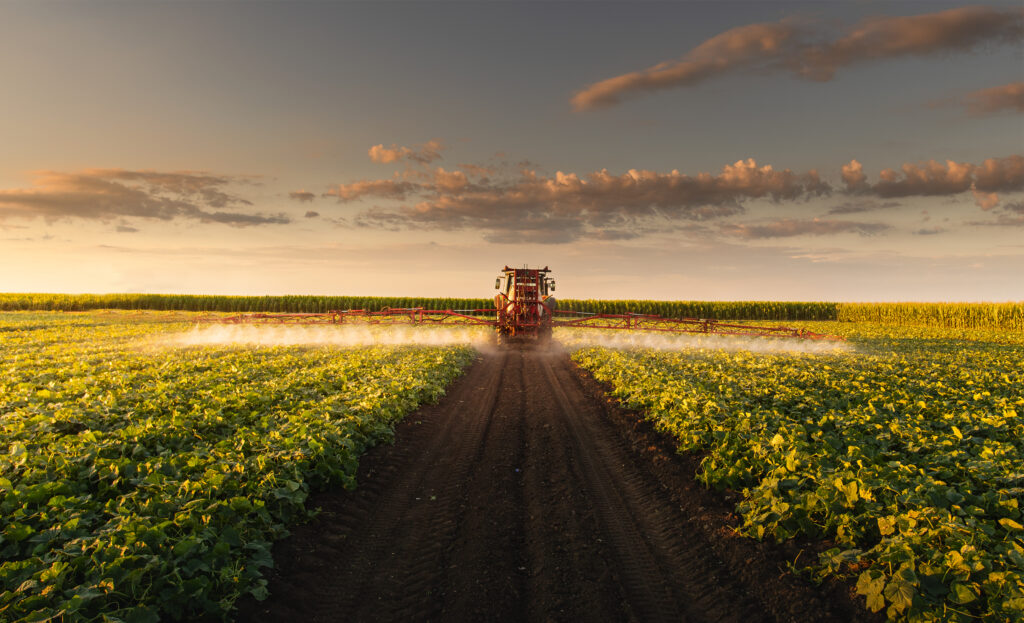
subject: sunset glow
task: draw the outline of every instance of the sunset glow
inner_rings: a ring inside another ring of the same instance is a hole
[[[1024,300],[1024,13],[1019,4],[885,3],[348,3],[7,2],[0,6],[0,72],[4,91],[0,136],[0,292],[136,292],[446,296],[484,296],[502,265],[549,265],[568,298],[993,301]]]

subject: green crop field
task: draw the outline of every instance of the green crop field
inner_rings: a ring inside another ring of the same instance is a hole
[[[579,349],[572,356],[600,380],[611,384],[621,402],[646,414],[659,429],[678,440],[680,450],[704,456],[698,478],[710,486],[741,491],[742,532],[756,539],[808,538],[825,544],[806,574],[848,577],[871,610],[884,610],[890,619],[917,621],[1024,621],[1024,396],[1024,332],[904,327],[863,323],[807,323],[813,330],[847,336],[851,352],[814,354],[726,351],[710,348],[683,351]],[[806,568],[806,557],[794,562]]]
[[[330,485],[353,487],[357,458],[369,446],[391,437],[394,424],[420,403],[436,399],[474,356],[469,346],[268,346],[192,345],[169,338],[192,329],[197,314],[186,312],[20,312],[0,312],[0,621],[149,620],[228,616],[240,594],[265,595],[261,568],[271,564],[269,545],[310,512],[305,503],[309,491]],[[742,348],[726,348],[728,341],[696,337],[638,339],[615,348],[593,346],[593,337],[621,338],[623,333],[557,331],[575,361],[612,387],[614,395],[703,460],[697,477],[711,487],[738,491],[743,533],[754,539],[798,539],[807,546],[792,568],[814,580],[832,576],[851,583],[869,608],[906,621],[1024,620],[1024,332],[1018,329],[971,328],[1015,321],[1019,303],[1008,306],[846,306],[847,321],[785,323],[848,338],[845,348],[816,342],[745,341]]]
[[[225,614],[241,593],[262,596],[265,590],[260,568],[270,564],[270,542],[287,533],[286,525],[306,515],[304,503],[309,490],[326,484],[353,485],[358,456],[366,447],[390,436],[394,423],[421,402],[436,399],[472,356],[466,347],[368,347],[353,349],[300,347],[242,348],[215,346],[185,348],[164,344],[161,338],[192,326],[183,315],[0,313],[0,563],[0,621],[80,620],[151,621]]]

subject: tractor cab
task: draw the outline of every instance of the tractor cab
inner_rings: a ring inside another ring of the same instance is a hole
[[[542,300],[556,290],[555,279],[545,276],[549,269],[531,269],[527,268],[517,269],[510,268],[506,266],[503,271],[504,274],[496,279],[495,288],[510,300]]]

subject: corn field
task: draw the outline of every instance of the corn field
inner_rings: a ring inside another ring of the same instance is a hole
[[[1024,329],[1024,302],[1014,303],[843,303],[838,306],[837,320],[852,322],[874,322],[888,324],[917,325],[957,329],[970,328],[985,328]]]
[[[559,309],[595,313],[636,313],[660,315],[665,317],[712,318],[723,320],[754,320],[787,321],[816,320],[927,326],[950,328],[991,328],[1024,330],[1024,302],[1006,303],[851,303],[772,301],[683,301],[558,299]],[[159,310],[227,312],[313,313],[348,309],[380,310],[384,307],[468,310],[494,307],[492,299],[476,298],[371,297],[339,296],[241,296],[150,294],[13,294],[0,294],[0,311],[83,311],[100,309]]]

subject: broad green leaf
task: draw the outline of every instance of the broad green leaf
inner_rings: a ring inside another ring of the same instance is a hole
[[[885,601],[883,595],[883,590],[885,586],[885,576],[879,570],[866,570],[859,575],[856,587],[857,593],[866,597],[867,603],[867,607],[873,612],[877,612],[885,607]]]
[[[903,567],[894,575],[886,585],[884,591],[884,595],[886,598],[898,612],[903,612],[912,605],[913,599],[917,591],[916,587],[917,579],[913,571],[907,567]]]
[[[974,601],[979,597],[973,585],[961,582],[954,582],[951,587],[950,599],[956,603],[961,604],[967,604]]]

